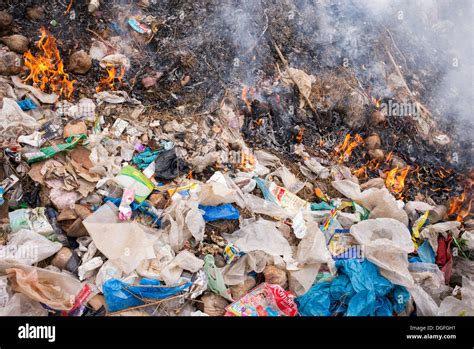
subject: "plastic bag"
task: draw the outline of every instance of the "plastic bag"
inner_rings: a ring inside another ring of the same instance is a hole
[[[62,244],[58,242],[53,242],[38,233],[28,230],[21,229],[21,230],[9,236],[9,241],[7,246],[0,246],[0,258],[7,260],[11,260],[23,264],[31,265],[43,260],[53,255],[62,248]]]
[[[185,222],[191,234],[195,239],[198,243],[204,239],[205,229],[205,220],[202,214],[200,209],[198,207],[198,203],[194,201],[188,201],[188,207],[190,208],[186,214],[185,218]]]
[[[438,312],[438,306],[435,302],[426,291],[424,291],[419,285],[414,285],[408,289],[411,296],[412,296],[417,308],[416,312],[418,316],[436,316]]]
[[[248,273],[252,272],[261,273],[264,269],[267,263],[267,256],[264,252],[260,251],[252,251],[242,256],[233,263],[225,266],[222,270],[222,275],[223,275],[225,284],[230,286],[242,284],[247,277]]]
[[[223,204],[236,202],[237,198],[237,193],[232,189],[228,188],[226,184],[224,184],[217,182],[212,182],[201,185],[201,190],[198,194],[199,202],[201,205],[208,206],[217,206]]]
[[[230,290],[226,286],[224,282],[223,276],[220,269],[215,265],[215,261],[213,255],[206,255],[204,259],[204,270],[207,276],[208,280],[208,289],[217,294],[230,301],[233,301]]]
[[[264,214],[273,217],[281,219],[291,218],[291,214],[281,207],[275,203],[261,198],[251,194],[244,194],[245,205],[252,213],[257,214]]]
[[[240,215],[238,210],[231,204],[225,204],[217,206],[209,206],[199,205],[200,210],[204,211],[203,217],[206,222],[211,222],[219,220],[235,220],[239,219]]]
[[[377,189],[379,188],[372,188],[361,192],[359,185],[350,180],[344,179],[346,180],[333,181],[332,186],[344,195],[360,204],[370,211],[369,219],[382,218],[392,218],[398,220],[406,226],[408,226],[408,215],[403,209],[399,207],[394,197],[390,193],[387,188]]]
[[[39,302],[35,301],[20,293],[17,293],[12,296],[4,307],[0,307],[0,316],[48,316],[48,311],[44,308],[43,308]]]
[[[6,97],[2,98],[3,104],[0,114],[0,141],[11,140],[16,140],[21,135],[25,133],[30,133],[39,127],[38,122],[32,117],[23,111],[21,109],[14,99]]]
[[[306,294],[297,298],[298,307],[302,316],[327,316],[340,313],[349,316],[366,316],[370,315],[383,316],[390,316],[395,308],[400,312],[404,310],[409,298],[406,291],[403,287],[397,288],[388,280],[380,275],[377,267],[368,261],[345,260],[335,262],[339,272],[339,275],[331,281],[324,281],[316,283]]]
[[[411,239],[411,235],[407,227],[395,219],[387,218],[379,218],[362,221],[351,227],[350,232],[362,247],[366,258],[380,267],[382,275],[386,277],[394,283],[408,287],[413,286],[413,279],[408,270],[408,261],[407,254],[415,250]]]
[[[70,310],[73,306],[75,301],[75,297],[82,287],[78,280],[66,274],[34,267],[16,265],[15,267],[7,268],[6,272],[12,285],[12,289],[16,292],[20,292],[32,299],[45,304],[51,308],[57,310]]]
[[[49,222],[46,215],[46,209],[43,207],[38,207],[33,209],[21,209],[13,211],[9,213],[9,218],[11,230],[13,233],[17,232],[22,229],[31,230],[35,232],[44,236],[47,236],[54,233],[54,229]]]
[[[322,264],[316,263],[314,264],[306,264],[298,268],[298,270],[288,270],[289,277],[288,278],[290,291],[294,293],[295,295],[300,296],[308,292],[308,291],[314,283]]]
[[[183,250],[168,264],[161,270],[160,277],[165,283],[166,285],[173,286],[175,285],[181,276],[183,269],[194,273],[200,270],[204,265],[204,261],[198,258],[193,254],[189,251]]]
[[[291,248],[287,240],[283,236],[281,232],[276,227],[276,223],[262,219],[249,224],[231,234],[222,234],[225,239],[233,243],[240,250],[244,252],[259,251],[263,251],[272,256],[282,256],[289,259],[292,254]]]
[[[104,283],[108,280],[113,279],[119,279],[121,278],[123,274],[121,270],[115,266],[113,262],[109,260],[107,260],[100,268],[96,276],[95,280],[95,284],[100,291],[103,292],[102,287]]]
[[[106,203],[91,215],[84,220],[83,223],[93,240],[97,248],[109,259],[126,274],[130,273],[140,264],[142,260],[154,258],[155,254],[152,245],[153,243],[138,223],[134,222],[120,222],[118,218],[118,208],[111,203]]]
[[[191,282],[175,287],[167,287],[161,286],[158,280],[143,279],[138,286],[134,286],[130,285],[120,280],[114,279],[110,279],[103,284],[103,291],[108,310],[114,312],[133,307],[143,305],[149,302],[167,298],[185,290],[189,289],[192,284]]]
[[[439,316],[474,316],[474,309],[467,304],[463,301],[451,296],[447,296],[441,303],[438,311],[436,315]]]
[[[313,222],[308,222],[308,231],[306,235],[300,242],[297,247],[296,260],[299,264],[319,264],[326,263],[331,266],[334,265],[334,262],[331,255],[327,247],[325,238],[318,225]]]
[[[284,166],[283,166],[271,173],[267,176],[275,176],[280,177],[282,181],[285,188],[286,188],[291,192],[295,194],[297,193],[304,188],[305,184],[297,179],[295,175],[288,170],[289,169]]]
[[[160,180],[170,180],[175,178],[181,175],[186,175],[189,169],[187,164],[182,159],[177,156],[176,152],[176,148],[171,148],[173,149],[163,151],[158,154],[155,160],[155,177]]]

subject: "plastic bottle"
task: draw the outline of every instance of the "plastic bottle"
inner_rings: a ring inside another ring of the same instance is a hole
[[[69,243],[66,235],[59,225],[58,226],[57,218],[58,214],[56,210],[50,207],[46,209],[46,214],[49,221],[56,235],[59,242],[65,246],[69,246]]]

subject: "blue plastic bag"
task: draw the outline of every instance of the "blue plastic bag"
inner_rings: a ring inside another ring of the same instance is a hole
[[[392,302],[393,306],[393,310],[397,313],[401,313],[406,307],[406,305],[409,299],[410,299],[410,295],[408,291],[405,287],[399,285],[395,285],[393,292],[393,298]]]
[[[376,300],[376,309],[374,315],[377,316],[392,316],[393,312],[393,307],[391,302],[389,298],[387,297],[378,297]]]
[[[103,292],[108,309],[110,312],[114,312],[133,307],[146,304],[146,303],[140,299],[154,299],[158,300],[167,298],[187,289],[193,284],[190,282],[180,286],[174,287],[157,286],[155,281],[150,283],[150,279],[145,279],[144,283],[136,286],[132,286],[118,279],[108,279],[103,285]]]
[[[427,263],[434,264],[436,260],[436,255],[428,241],[429,240],[425,240],[419,247],[417,252],[419,257],[422,262]]]
[[[30,99],[25,99],[23,100],[17,101],[17,103],[23,111],[25,111],[32,110],[37,108],[37,105]]]
[[[240,215],[238,210],[231,204],[224,204],[217,206],[209,206],[199,205],[199,209],[204,211],[203,217],[206,222],[210,222],[220,220],[235,220],[239,219]]]
[[[380,275],[378,268],[372,263],[366,260],[361,261],[353,260],[336,260],[336,266],[340,273],[348,276],[356,293],[365,290],[369,290],[374,291],[376,296],[384,296],[393,288],[393,284],[387,279]]]
[[[379,269],[372,263],[366,260],[357,260],[351,259],[336,261],[338,275],[333,280],[317,283],[305,294],[295,299],[298,304],[299,313],[303,316],[327,316],[339,314],[350,316],[391,316],[394,311],[398,313],[404,310],[410,294],[404,287],[394,285],[380,274]]]
[[[320,282],[313,285],[309,291],[305,294],[301,296],[296,298],[299,314],[303,316],[331,316],[330,308],[331,304],[330,292],[331,282]]]
[[[346,315],[349,316],[368,316],[374,314],[376,309],[376,303],[377,301],[374,290],[365,289],[355,294],[351,299],[349,303],[348,308]]]
[[[152,151],[148,146],[144,151],[135,155],[132,159],[132,163],[140,169],[142,170],[146,168],[153,162],[154,162],[157,157],[159,152],[161,152],[159,150],[155,151]]]
[[[135,201],[133,201],[130,206],[133,212],[138,211],[146,215],[147,215],[153,219],[153,223],[159,226],[161,225],[161,221],[160,220],[152,210],[150,204],[146,201],[141,202],[143,203],[138,203]],[[120,206],[121,198],[105,197],[104,199],[104,203],[109,202],[113,203],[114,205],[118,207]]]

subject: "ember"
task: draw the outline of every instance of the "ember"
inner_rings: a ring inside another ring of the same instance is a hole
[[[69,80],[69,75],[64,70],[64,65],[57,47],[55,38],[43,27],[41,29],[41,38],[36,46],[42,51],[35,57],[30,50],[24,54],[25,66],[30,70],[29,74],[24,80],[24,82],[32,81],[33,86],[40,88],[43,92],[53,92],[70,99],[74,91],[74,86],[75,80]]]

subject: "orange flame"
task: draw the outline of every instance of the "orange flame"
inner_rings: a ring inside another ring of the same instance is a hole
[[[240,169],[244,171],[250,171],[254,169],[256,163],[255,158],[250,152],[242,151],[241,154],[241,159],[240,163],[239,168]]]
[[[371,100],[374,105],[377,109],[380,108],[381,104],[382,97],[381,97],[377,99],[375,97],[371,97]]]
[[[41,52],[35,57],[29,49],[24,55],[25,65],[29,70],[29,74],[24,80],[24,82],[32,81],[33,86],[39,88],[43,91],[48,93],[53,92],[65,97],[69,99],[73,94],[75,80],[70,81],[68,74],[64,72],[64,65],[57,47],[55,38],[43,27],[40,29],[41,37],[37,45]]]
[[[359,178],[368,178],[368,170],[372,171],[376,171],[380,166],[380,164],[377,160],[373,159],[369,161],[365,164],[365,165],[358,169],[353,171],[352,174]]]
[[[397,195],[399,199],[403,199],[403,193],[405,185],[405,180],[410,168],[409,166],[403,169],[400,169],[397,167],[387,172],[386,173],[386,179],[385,183],[387,188],[393,193]]]
[[[359,134],[354,135],[354,139],[351,143],[351,138],[353,137],[349,134],[347,134],[342,144],[338,145],[336,148],[336,152],[339,156],[339,160],[340,162],[344,162],[348,161],[354,149],[364,143],[364,142],[362,138]]]
[[[112,64],[107,64],[106,70],[107,72],[107,76],[103,78],[99,81],[99,85],[96,88],[96,92],[100,92],[105,90],[107,88],[112,91],[113,91],[117,90],[116,81],[117,79],[119,87],[122,83],[122,80],[124,76],[125,72],[125,68],[124,66],[120,66],[120,71],[118,77],[117,74],[117,68]]]
[[[460,222],[464,221],[466,217],[470,216],[473,213],[471,212],[472,206],[472,201],[471,190],[466,186],[463,192],[460,197],[451,198],[450,205],[448,212],[448,215],[452,215],[456,214],[457,216],[456,220]],[[472,182],[471,185],[472,187]]]
[[[251,104],[248,100],[247,97],[250,91],[251,94],[253,90],[246,86],[244,86],[242,90],[241,98],[245,103],[249,111],[252,111]]]
[[[304,129],[305,128],[300,128],[297,135],[293,135],[292,137],[294,141],[295,141],[299,144],[301,143],[303,139]]]

